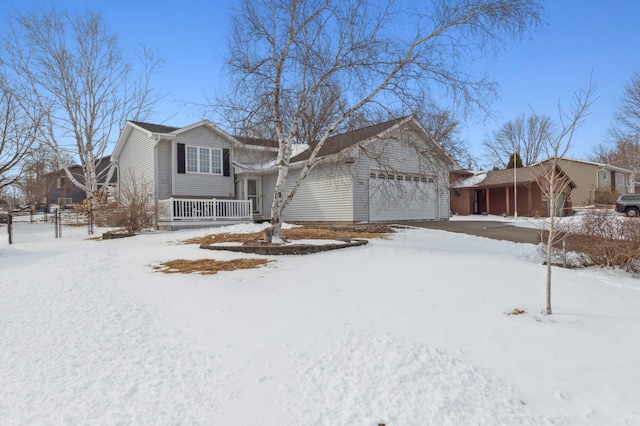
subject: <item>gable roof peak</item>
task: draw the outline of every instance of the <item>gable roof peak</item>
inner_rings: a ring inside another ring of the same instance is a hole
[[[127,120],[137,126],[152,133],[170,133],[174,131],[179,129],[179,127],[169,126],[161,124],[157,124],[139,121]]]

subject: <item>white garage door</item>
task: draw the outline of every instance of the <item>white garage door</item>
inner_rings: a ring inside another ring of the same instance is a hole
[[[437,218],[437,211],[438,203],[435,179],[426,175],[392,173],[380,171],[371,171],[369,181],[369,199],[370,221],[419,220],[432,220]]]

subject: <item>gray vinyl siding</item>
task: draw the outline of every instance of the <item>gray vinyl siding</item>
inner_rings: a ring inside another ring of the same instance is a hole
[[[439,205],[439,215],[438,219],[442,220],[450,218],[451,213],[450,200],[449,177],[449,171],[447,167],[443,165],[443,169],[447,171],[446,173],[439,173],[437,176],[437,186]]]
[[[346,169],[342,169],[332,166],[319,166],[313,169],[303,181],[291,202],[285,211],[284,216],[284,221],[342,221],[349,222],[353,221],[353,203],[351,177]],[[263,216],[269,217],[276,179],[276,172],[263,176]],[[285,193],[289,191],[299,174],[300,170],[290,170]]]
[[[132,179],[139,183],[143,183],[153,188],[155,187],[154,162],[154,148],[155,140],[149,137],[143,132],[137,129],[133,129],[130,134],[128,140],[119,156],[118,162],[119,186],[123,188],[131,184]]]
[[[157,187],[158,199],[162,200],[170,198],[172,194],[171,151],[171,141],[163,140],[157,145],[157,162],[158,166],[157,171],[157,177],[158,183]]]
[[[177,158],[174,158],[171,168],[172,174],[175,181],[173,197],[192,198],[234,198],[234,181],[233,168],[231,167],[230,176],[226,177],[221,175],[208,174],[202,173],[191,173],[177,174]],[[224,138],[207,127],[201,126],[180,134],[176,138],[173,144],[181,143],[190,146],[224,149],[225,148],[231,149],[230,143]]]
[[[356,222],[365,222],[369,221],[369,169],[372,163],[365,158],[359,158],[356,163],[352,167],[353,190],[354,220]]]
[[[262,218],[266,219],[270,219],[271,215],[271,207],[273,200],[274,191],[277,174],[277,172],[273,172],[262,176],[262,208],[261,210],[262,214]]]

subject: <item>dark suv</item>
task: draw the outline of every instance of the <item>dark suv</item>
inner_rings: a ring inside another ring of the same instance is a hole
[[[624,213],[628,216],[635,217],[639,215],[640,209],[640,194],[624,194],[619,196],[616,202],[615,208],[616,212]]]

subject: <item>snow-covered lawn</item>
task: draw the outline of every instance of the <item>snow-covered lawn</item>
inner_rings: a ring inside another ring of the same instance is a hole
[[[210,276],[154,273],[153,266],[165,260],[212,258],[223,260],[253,256],[176,244],[180,240],[210,232],[206,230],[153,233],[119,240],[87,241],[87,228],[64,227],[62,240],[51,237],[49,224],[21,224],[16,244],[7,246],[6,227],[0,226],[0,424],[136,424],[303,425],[389,425],[640,424],[640,281],[622,272],[601,269],[573,270],[553,269],[553,316],[543,316],[545,272],[534,246],[424,229],[403,230],[387,240],[372,240],[367,246],[303,256],[274,256],[275,261],[259,269],[225,272]],[[527,311],[522,315],[506,315],[517,308]],[[236,230],[257,230],[252,225]]]

